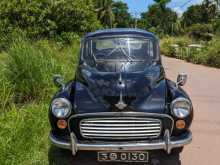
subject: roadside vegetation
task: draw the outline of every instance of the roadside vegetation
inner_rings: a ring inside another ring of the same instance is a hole
[[[189,7],[187,11],[180,15],[168,7],[169,0],[155,0],[155,4],[149,7],[149,10],[141,14],[141,18],[134,18],[132,14],[128,12],[128,5],[122,1],[104,0],[34,0],[30,1],[16,0],[1,0],[0,5],[0,152],[0,165],[7,165],[52,164],[56,165],[61,164],[49,160],[48,155],[50,148],[48,139],[49,125],[47,117],[49,101],[53,93],[57,90],[52,81],[53,74],[61,74],[66,81],[74,78],[74,70],[77,64],[77,57],[79,53],[79,47],[80,37],[86,33],[98,29],[118,27],[138,27],[156,33],[161,40],[161,50],[162,54],[167,56],[182,59],[194,63],[220,68],[220,17],[217,10],[218,1],[204,0],[202,4]],[[65,160],[61,163],[65,165]]]

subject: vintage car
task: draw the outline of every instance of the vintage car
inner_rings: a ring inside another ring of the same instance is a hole
[[[80,151],[96,151],[98,161],[146,162],[150,160],[151,156],[154,152],[166,152],[167,154],[180,153],[185,145],[189,144],[192,139],[192,135],[189,129],[193,118],[193,109],[191,101],[189,97],[181,87],[186,83],[187,75],[183,73],[178,75],[176,83],[166,78],[163,66],[162,67],[159,45],[159,41],[155,35],[149,32],[138,29],[108,29],[89,33],[81,40],[81,47],[78,66],[77,67],[74,80],[64,83],[62,77],[58,75],[54,76],[54,83],[61,88],[52,99],[49,110],[49,119],[52,128],[49,137],[52,143],[57,147],[71,150],[73,155]]]

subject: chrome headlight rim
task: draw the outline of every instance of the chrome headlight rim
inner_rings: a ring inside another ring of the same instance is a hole
[[[189,116],[192,110],[192,104],[190,100],[186,98],[181,97],[177,97],[179,98],[174,99],[171,104],[170,109],[171,107],[171,114],[176,117],[180,119],[183,119]],[[178,102],[184,102],[182,101],[186,102],[187,102],[187,103],[190,107],[188,111],[188,114],[183,117],[179,116],[176,114],[175,115],[174,108],[175,104]]]
[[[68,118],[66,117],[70,116],[72,108],[72,105],[68,99],[64,98],[56,98],[52,101],[51,105],[51,109],[52,113],[55,117],[60,119],[64,118]],[[53,105],[56,105],[54,104],[58,101],[60,101],[67,105],[68,109],[68,112],[63,116],[58,116],[55,112]]]

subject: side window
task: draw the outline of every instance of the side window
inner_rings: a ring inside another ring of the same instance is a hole
[[[90,42],[89,41],[85,41],[87,42],[84,42],[83,55],[83,59],[86,63],[86,64],[90,65],[90,66],[94,64],[94,60],[91,54],[90,49],[90,45],[89,47]]]

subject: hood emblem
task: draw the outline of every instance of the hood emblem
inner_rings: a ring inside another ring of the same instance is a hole
[[[123,81],[122,82],[122,77],[120,73],[118,88],[119,86],[120,92],[120,98],[118,103],[114,105],[119,109],[122,110],[127,107],[127,103],[126,105],[123,100],[123,96],[122,92],[125,87],[125,85]]]

